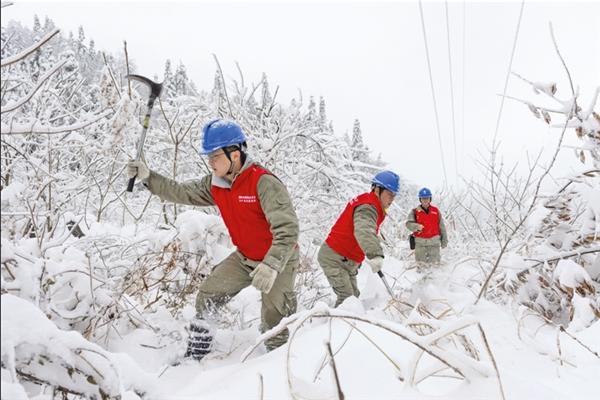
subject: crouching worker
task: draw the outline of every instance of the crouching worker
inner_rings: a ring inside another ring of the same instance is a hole
[[[383,250],[377,235],[380,227],[385,218],[386,210],[392,203],[399,190],[399,176],[390,171],[384,171],[376,174],[372,181],[371,191],[360,195],[351,200],[338,218],[318,253],[318,261],[333,290],[337,296],[336,307],[349,297],[354,296],[358,297],[360,293],[357,284],[358,269],[366,256],[369,265],[374,273],[380,272],[384,258]]]
[[[277,325],[281,319],[294,313],[296,309],[294,282],[299,259],[299,251],[297,243],[299,231],[298,221],[289,195],[283,183],[267,170],[254,162],[246,152],[246,137],[240,126],[232,121],[216,120],[204,125],[201,154],[206,155],[213,173],[198,180],[179,183],[150,170],[142,161],[131,161],[128,165],[128,176],[137,176],[152,193],[167,201],[194,206],[217,206],[237,250],[217,265],[200,285],[196,301],[197,316],[189,326],[190,335],[186,356],[199,361],[211,351],[215,331],[206,319],[210,311],[221,306],[247,286],[252,285],[262,292],[261,331],[265,331]],[[287,330],[266,341],[267,350],[275,349],[287,341],[288,334]]]

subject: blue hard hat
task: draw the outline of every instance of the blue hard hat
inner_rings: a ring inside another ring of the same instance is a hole
[[[375,175],[371,182],[374,185],[382,187],[386,189],[395,194],[397,194],[400,188],[400,181],[398,175],[391,171],[382,171]]]
[[[203,128],[202,148],[199,154],[208,154],[222,148],[234,145],[240,145],[246,141],[246,138],[242,129],[237,123],[227,120],[217,119],[207,123]]]
[[[427,188],[423,188],[419,191],[418,195],[419,199],[424,198],[431,198],[432,196],[431,190]]]

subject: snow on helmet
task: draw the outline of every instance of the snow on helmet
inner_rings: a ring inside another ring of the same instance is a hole
[[[203,133],[201,154],[208,154],[222,148],[234,145],[240,145],[246,141],[246,138],[242,129],[237,123],[227,120],[217,119],[207,123],[202,130]]]
[[[375,175],[371,182],[373,185],[381,187],[388,190],[393,193],[397,194],[400,188],[400,183],[398,175],[391,171],[382,171]]]
[[[432,196],[431,190],[427,188],[423,188],[419,191],[418,195],[419,199],[426,198],[431,198]]]

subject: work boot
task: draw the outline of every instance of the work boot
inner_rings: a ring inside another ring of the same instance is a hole
[[[196,318],[190,322],[188,329],[190,335],[188,341],[188,345],[185,358],[190,358],[198,361],[202,360],[211,351],[213,339],[213,332],[209,325],[205,320]]]

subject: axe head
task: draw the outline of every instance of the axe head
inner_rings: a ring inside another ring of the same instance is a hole
[[[161,83],[157,83],[143,76],[134,74],[127,74],[126,77],[133,80],[140,82],[146,85],[150,88],[150,97],[153,98],[159,97],[163,87]]]

